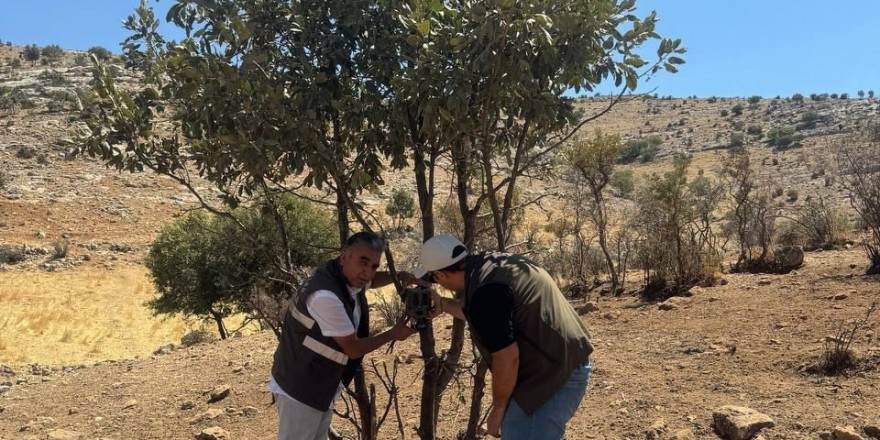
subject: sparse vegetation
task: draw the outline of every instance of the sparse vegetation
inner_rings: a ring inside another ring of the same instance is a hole
[[[95,56],[99,61],[106,61],[112,59],[112,53],[107,49],[101,46],[93,46],[87,50],[87,54],[88,53]]]
[[[60,46],[56,45],[49,45],[42,48],[41,54],[42,58],[51,64],[55,64],[62,58],[64,54],[64,50]]]
[[[620,154],[619,163],[624,164],[629,164],[640,158],[642,162],[650,162],[655,156],[663,142],[662,138],[656,135],[643,138],[631,139],[626,142],[621,150]]]
[[[20,159],[26,160],[33,159],[37,154],[36,149],[30,146],[22,145],[18,147],[16,153],[16,157]]]
[[[876,311],[878,303],[874,302],[868,308],[863,318],[855,320],[849,323],[839,322],[834,336],[825,339],[825,349],[818,363],[811,367],[808,371],[829,376],[836,376],[843,375],[859,367],[860,360],[857,354],[851,349],[852,345],[860,331],[865,328],[872,315]]]
[[[410,192],[403,189],[394,189],[392,192],[391,198],[385,209],[385,213],[394,219],[396,229],[400,229],[404,220],[412,218],[415,213],[415,201],[413,196]]]
[[[838,151],[837,160],[840,171],[841,182],[849,194],[850,204],[860,218],[865,236],[862,242],[870,263],[867,274],[880,274],[880,164],[880,141],[872,140],[866,132],[848,138]]]
[[[744,108],[743,105],[738,103],[739,104],[735,104],[731,109],[731,112],[733,116],[741,116],[743,112]]]
[[[24,47],[22,54],[23,58],[27,61],[30,61],[32,66],[34,66],[36,62],[40,59],[41,53],[40,49],[36,44],[32,44]]]

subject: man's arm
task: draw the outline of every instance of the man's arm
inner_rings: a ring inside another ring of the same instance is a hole
[[[514,342],[507,347],[492,353],[492,376],[491,383],[493,400],[489,416],[487,420],[487,428],[488,434],[494,437],[500,437],[500,428],[516,383],[518,373],[519,355],[518,344]]]
[[[347,356],[353,359],[359,358],[394,340],[402,341],[411,335],[416,331],[407,326],[405,321],[401,320],[390,329],[384,332],[374,336],[365,338],[359,338],[354,334],[334,338]]]

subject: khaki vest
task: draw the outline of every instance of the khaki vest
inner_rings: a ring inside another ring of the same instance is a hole
[[[466,278],[464,310],[470,327],[468,304],[474,292],[482,286],[490,284],[500,284],[510,287],[514,301],[514,336],[519,348],[520,356],[517,380],[512,397],[528,414],[532,414],[555,394],[568,380],[575,369],[587,362],[593,350],[587,328],[549,274],[533,262],[519,255],[490,253],[470,256],[466,261]],[[476,346],[491,367],[491,356],[486,350],[471,326],[471,336]]]
[[[317,269],[298,294],[292,298],[283,322],[282,333],[274,357],[272,376],[279,385],[288,395],[302,403],[323,412],[328,410],[340,383],[347,387],[361,366],[362,358],[350,359],[332,337],[323,336],[318,325],[308,312],[306,304],[309,297],[316,291],[327,290],[336,294],[344,305],[347,315],[353,321],[354,301],[349,293],[338,260],[332,260]],[[369,323],[368,308],[364,290],[358,293],[358,303],[361,313],[356,335],[360,338],[369,337]]]

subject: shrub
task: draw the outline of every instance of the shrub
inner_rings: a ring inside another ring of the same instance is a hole
[[[618,197],[626,199],[631,199],[633,193],[635,188],[632,170],[618,170],[613,173],[610,184],[615,190]]]
[[[6,189],[10,182],[11,182],[11,178],[9,174],[5,171],[4,170],[0,170],[0,189]]]
[[[640,230],[637,248],[637,264],[644,272],[646,282],[643,296],[649,299],[662,299],[685,291],[692,286],[712,284],[720,263],[718,242],[711,228],[712,212],[718,207],[722,194],[721,188],[702,174],[689,183],[687,176],[690,158],[678,155],[674,160],[673,170],[661,176],[652,176],[637,202],[638,214],[634,222]]]
[[[385,209],[386,214],[392,217],[395,221],[395,228],[400,229],[403,220],[408,219],[413,217],[415,213],[415,201],[411,192],[401,189],[394,188],[391,198]]]
[[[181,339],[181,345],[185,347],[190,347],[199,344],[205,343],[212,342],[216,340],[216,336],[208,330],[202,329],[197,329],[185,334]]]
[[[800,122],[801,123],[797,126],[797,130],[808,129],[812,129],[816,127],[817,123],[823,122],[828,118],[814,111],[809,111],[801,115]]]
[[[796,93],[792,95],[791,100],[798,103],[802,103],[804,101],[804,97],[803,95],[799,93]],[[815,95],[814,93],[812,96],[811,94],[811,100]]]
[[[743,146],[745,141],[745,136],[741,133],[733,133],[730,135],[730,139],[729,146],[732,148],[738,148]]]
[[[774,147],[778,150],[786,149],[795,145],[804,138],[801,136],[795,135],[795,129],[792,127],[774,127],[767,133],[768,144]]]
[[[658,136],[649,136],[645,138],[630,139],[626,142],[621,150],[620,157],[617,163],[625,164],[632,163],[637,159],[641,158],[642,162],[647,162],[652,161],[664,141]]]
[[[797,190],[793,189],[789,189],[786,193],[787,199],[788,202],[793,203],[797,201],[799,197],[799,193]]]
[[[870,263],[867,274],[880,274],[880,165],[880,142],[872,141],[865,136],[857,135],[843,140],[842,146],[838,149],[837,162],[842,185],[847,190],[850,200],[850,204],[855,210],[863,226],[861,229],[866,235],[862,243]]]
[[[849,97],[848,93],[842,93],[841,95],[840,93],[839,99],[844,100],[848,100],[849,98]]]
[[[831,376],[842,375],[859,367],[859,357],[852,351],[851,346],[860,330],[865,328],[871,316],[876,310],[878,305],[876,301],[869,306],[864,318],[855,320],[848,324],[842,322],[838,324],[836,334],[832,337],[826,339],[824,351],[817,364],[808,369],[809,372]]]
[[[0,264],[15,264],[23,261],[27,258],[23,248],[16,247],[9,245],[0,245]]]
[[[376,308],[386,328],[394,325],[398,320],[404,316],[405,312],[405,305],[401,299],[400,296],[395,293],[390,293],[389,295],[379,294],[376,304]],[[390,295],[390,299],[385,297]]]
[[[804,243],[797,243],[803,245],[805,250],[826,249],[834,248],[843,242],[843,234],[846,228],[845,220],[832,205],[826,202],[821,196],[809,200],[795,212],[795,215],[791,218],[793,230],[796,234],[804,238]]]
[[[874,98],[875,94],[874,90],[869,90],[868,93],[868,97],[872,99]]]
[[[64,50],[60,46],[56,45],[48,45],[43,48],[41,52],[42,58],[50,63],[54,63],[59,61],[64,54]]]
[[[744,109],[742,105],[743,104],[735,104],[731,109],[733,116],[738,116],[742,115],[743,109]]]
[[[22,54],[22,55],[26,61],[30,61],[33,66],[37,60],[39,60],[41,53],[40,49],[36,44],[26,45]]]
[[[69,81],[62,75],[64,74],[54,70],[49,71],[44,71],[37,77],[52,86],[63,86],[69,84]]]
[[[20,159],[28,160],[34,158],[36,155],[36,150],[30,146],[23,145],[18,148],[16,153],[16,157]]]
[[[89,65],[89,61],[88,57],[84,54],[83,53],[79,53],[75,55],[74,60],[75,65],[80,67],[87,66]]]
[[[88,53],[95,56],[99,61],[106,61],[112,58],[112,53],[107,49],[101,46],[95,46],[88,49],[87,52]]]
[[[762,97],[760,96],[755,95],[748,98],[748,103],[751,105],[756,105],[761,102]]]
[[[287,196],[277,199],[262,198],[253,208],[242,208],[231,212],[244,228],[226,217],[195,212],[180,218],[161,232],[151,247],[145,261],[153,279],[158,295],[146,304],[157,314],[181,314],[216,323],[221,338],[228,336],[222,319],[233,314],[244,314],[279,332],[288,298],[306,275],[306,268],[322,263],[336,247],[335,225],[329,215],[304,201]],[[289,249],[284,248],[278,219],[283,221]],[[285,267],[287,257],[294,267]]]
[[[724,110],[721,110],[720,115],[722,117],[727,117],[729,113],[728,112],[726,109],[722,109]]]
[[[756,136],[760,138],[763,134],[763,130],[761,126],[759,125],[749,125],[747,128],[747,134],[750,135]]]

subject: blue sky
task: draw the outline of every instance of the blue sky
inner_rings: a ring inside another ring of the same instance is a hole
[[[848,93],[854,97],[859,89],[880,91],[880,0],[839,0],[835,2],[810,0],[637,0],[640,16],[657,9],[660,20],[658,30],[661,35],[681,39],[688,49],[687,62],[676,75],[663,74],[641,87],[639,91],[655,90],[659,95],[688,96],[789,96],[794,93]],[[138,0],[0,0],[0,39],[20,45],[35,43],[39,45],[57,44],[70,49],[85,49],[100,44],[118,53],[119,43],[127,36],[120,23],[138,4]],[[172,0],[163,0],[155,4],[166,31],[174,29],[164,22],[164,11],[172,4]]]

